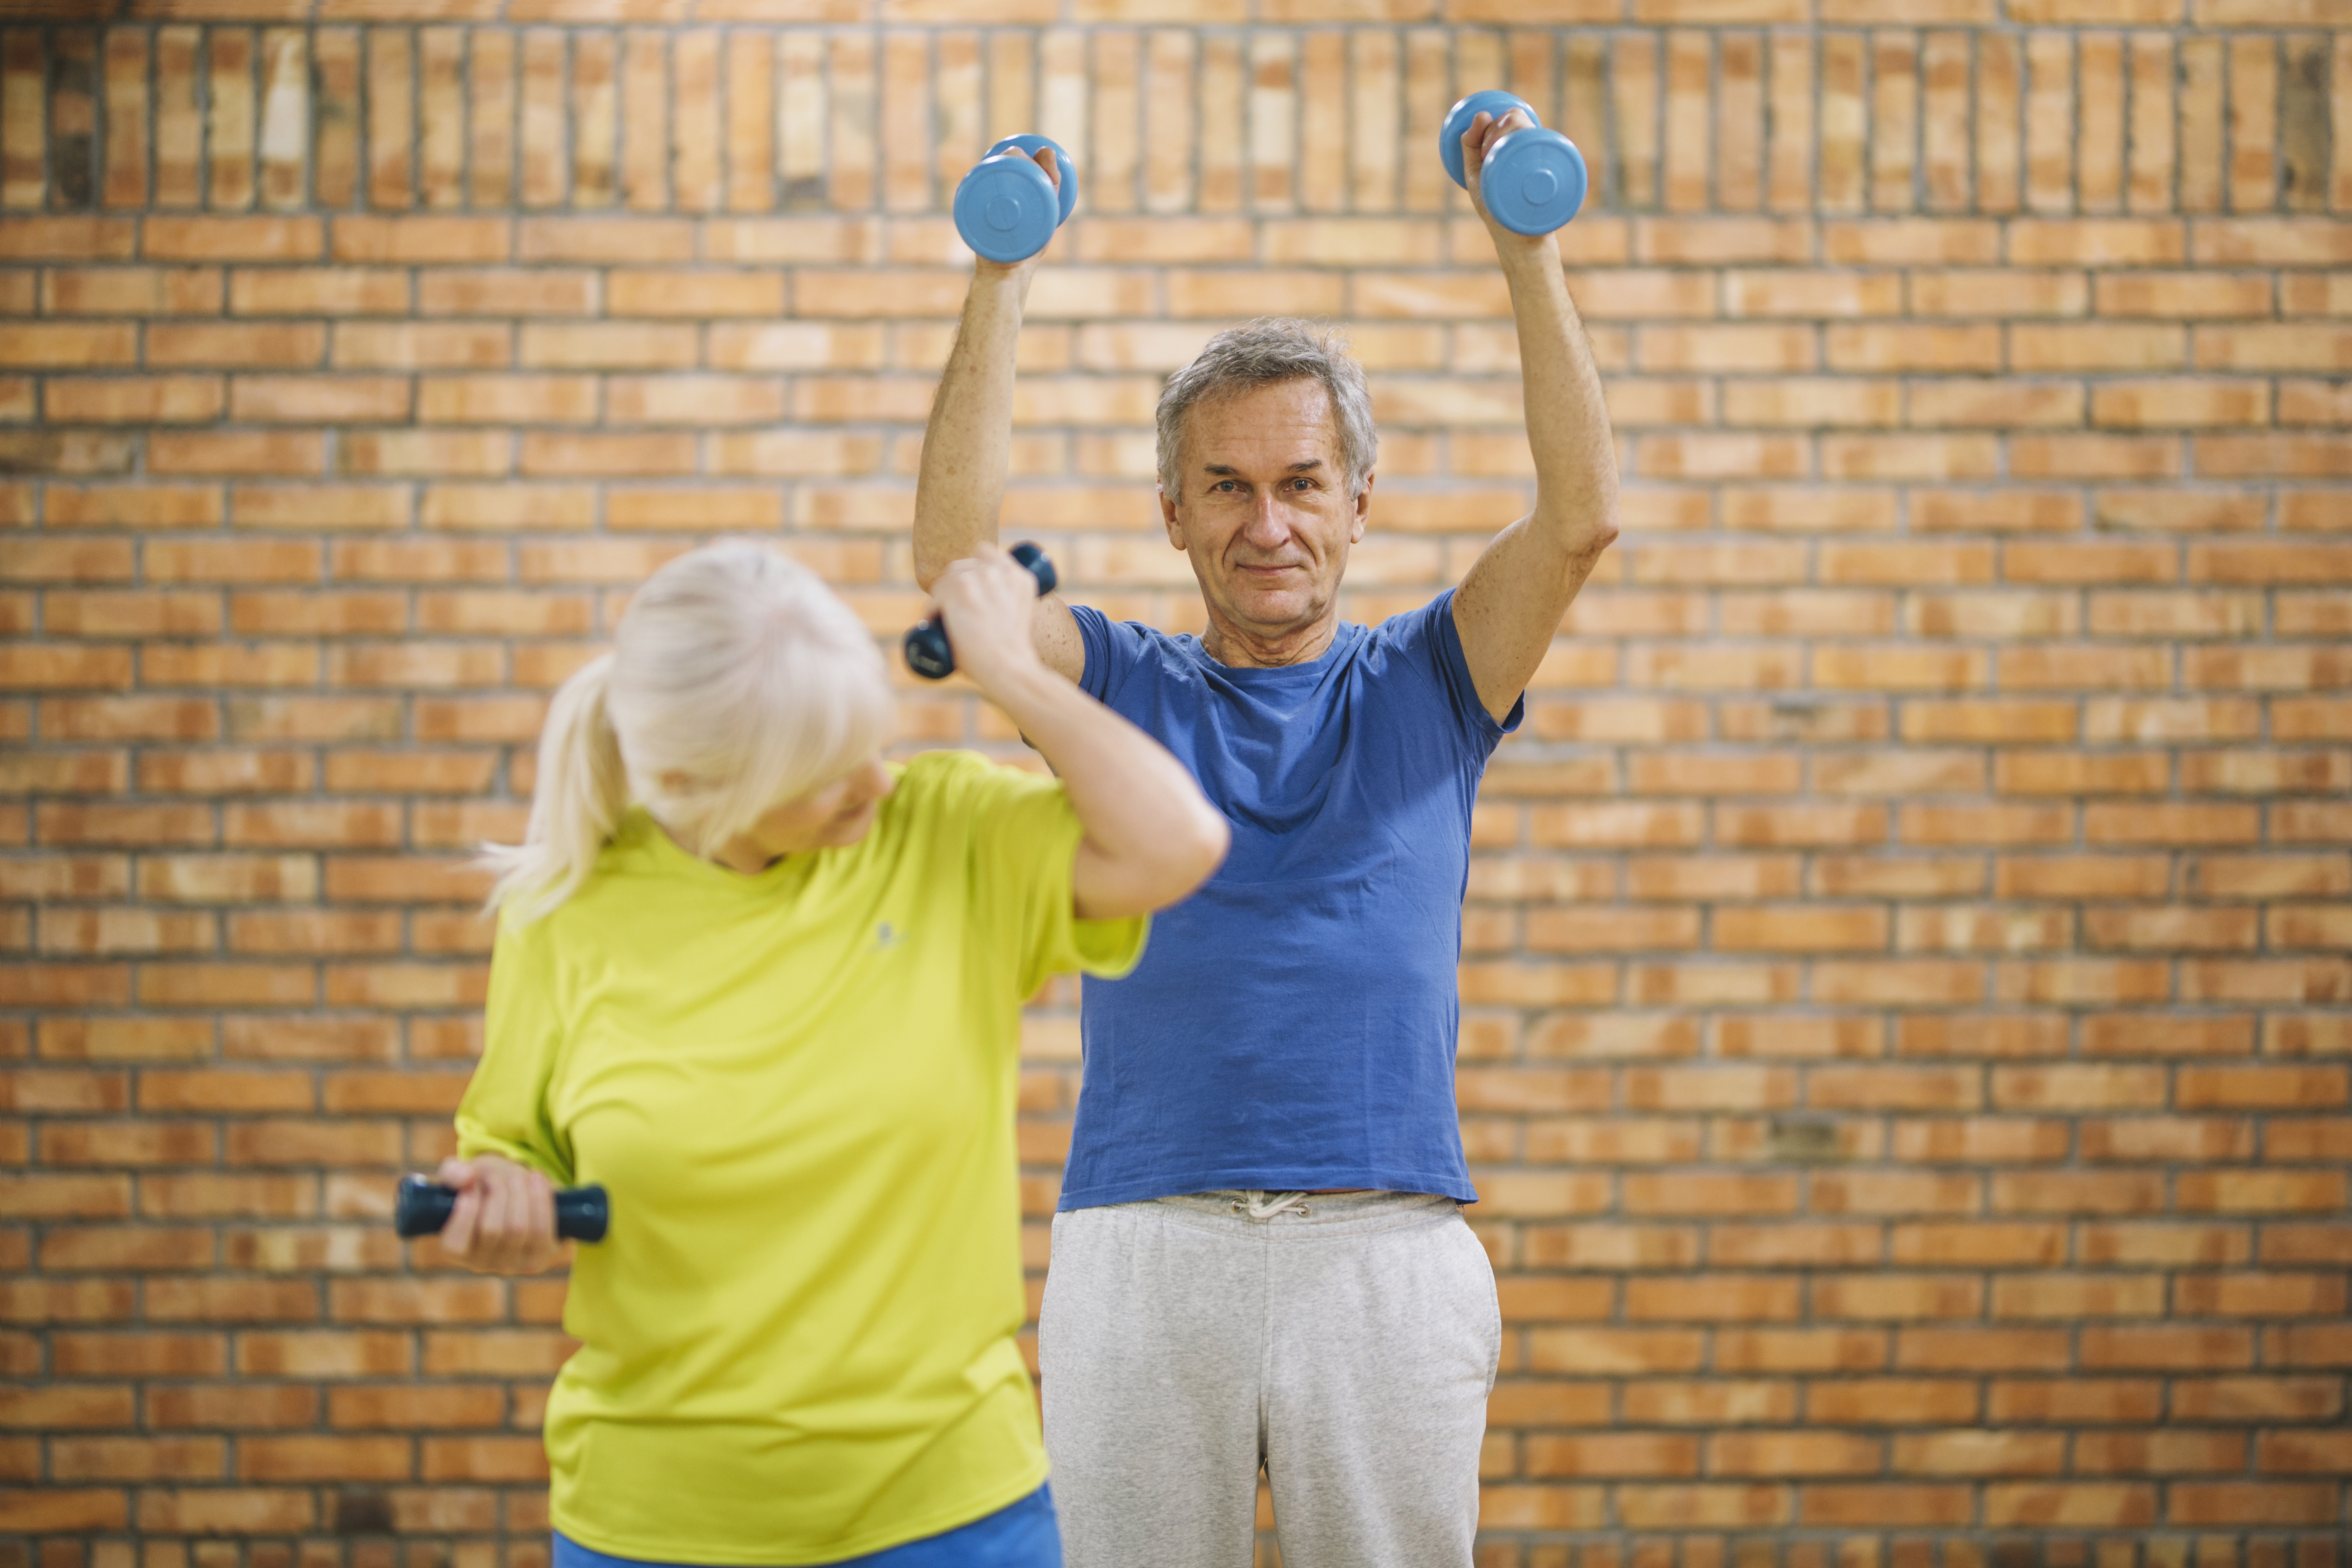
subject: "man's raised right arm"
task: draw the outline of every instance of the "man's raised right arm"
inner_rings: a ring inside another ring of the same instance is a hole
[[[913,528],[913,562],[919,584],[928,590],[951,562],[971,555],[979,542],[996,542],[1010,454],[1015,362],[1023,311],[1036,264],[1034,259],[1008,265],[978,259],[956,337],[929,419],[921,456]],[[1037,649],[1049,667],[1076,681],[1084,670],[1084,645],[1067,605],[1056,595],[1039,600],[1035,623]]]

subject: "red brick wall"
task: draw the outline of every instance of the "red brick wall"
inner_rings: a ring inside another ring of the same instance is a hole
[[[964,277],[941,201],[988,135],[1043,125],[1084,161],[1086,204],[1035,288],[1008,516],[1052,546],[1081,598],[1189,626],[1188,577],[1150,525],[1149,409],[1159,376],[1235,316],[1277,309],[1344,319],[1372,371],[1388,443],[1353,605],[1374,616],[1449,584],[1528,496],[1509,321],[1484,237],[1436,167],[1433,124],[1458,90],[1507,82],[1591,155],[1596,199],[1564,240],[1609,382],[1624,467],[1626,533],[1575,610],[1485,789],[1466,925],[1462,1107],[1510,1326],[1488,1447],[1490,1567],[2332,1564],[2351,1520],[2352,1254],[2352,32],[2330,0],[298,0],[88,1],[0,31],[0,1568],[470,1568],[541,1551],[540,1390],[561,1356],[559,1282],[478,1280],[397,1247],[383,1222],[394,1173],[438,1156],[475,1043],[486,946],[467,847],[519,831],[545,693],[609,632],[616,595],[713,530],[775,534],[890,633],[915,613],[905,531],[918,438]],[[1036,1015],[1025,1139],[1037,1266],[1077,1075],[1069,992]],[[914,744],[1011,739],[955,694],[907,692]]]

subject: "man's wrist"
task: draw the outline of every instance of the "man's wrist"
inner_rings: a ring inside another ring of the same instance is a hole
[[[1034,259],[1014,263],[998,264],[976,258],[972,285],[973,292],[1013,293],[1015,307],[1024,301],[1034,274]]]
[[[1515,286],[1524,280],[1540,280],[1548,275],[1560,275],[1563,264],[1556,241],[1552,236],[1537,237],[1531,243],[1496,245],[1497,258],[1501,268]]]

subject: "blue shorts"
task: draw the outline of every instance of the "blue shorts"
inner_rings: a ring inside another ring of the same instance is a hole
[[[839,1560],[830,1568],[1062,1568],[1062,1556],[1058,1525],[1049,1486],[1042,1486],[1035,1491],[1002,1510],[957,1529],[852,1559]],[[604,1554],[572,1542],[558,1531],[553,1537],[552,1568],[686,1568],[677,1564],[654,1564]]]

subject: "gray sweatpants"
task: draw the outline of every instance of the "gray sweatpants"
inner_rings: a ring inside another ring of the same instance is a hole
[[[1219,1192],[1057,1214],[1039,1333],[1045,1426],[1068,1568],[1250,1568],[1257,1471],[1266,1469],[1285,1568],[1469,1568],[1477,1514],[1479,1451],[1501,1342],[1498,1307],[1489,1260],[1451,1198],[1392,1193],[1303,1194],[1281,1213],[1255,1218],[1281,1194]]]

